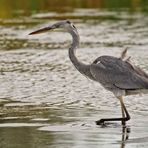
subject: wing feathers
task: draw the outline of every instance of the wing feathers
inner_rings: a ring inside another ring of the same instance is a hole
[[[102,56],[95,60],[91,66],[90,67],[91,74],[92,74],[96,81],[100,82],[104,87],[110,87],[115,86],[118,88],[126,90],[144,89],[148,89],[148,75],[141,69],[135,66],[135,67],[129,63],[118,58],[109,56]]]

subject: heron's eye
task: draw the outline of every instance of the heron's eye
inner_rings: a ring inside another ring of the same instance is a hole
[[[72,23],[72,27],[76,29],[76,28]]]

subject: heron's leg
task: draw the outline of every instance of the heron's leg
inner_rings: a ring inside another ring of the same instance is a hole
[[[123,102],[123,98],[121,96],[119,100],[120,100],[122,115],[122,118],[126,118],[125,117],[124,109],[121,102]],[[122,120],[121,123],[122,121],[122,125],[125,125],[125,121]]]
[[[121,105],[122,117],[123,118],[125,118],[125,115],[123,107]],[[125,123],[126,122],[122,121],[122,125],[125,125]]]
[[[121,109],[122,107],[124,114],[125,112],[126,117],[118,118],[108,118],[104,119],[106,118],[102,119],[101,119],[97,121],[96,122],[97,125],[104,124],[105,121],[121,121],[123,126],[124,125],[126,124],[124,123],[130,119],[130,116],[123,102],[123,101],[122,97],[118,97],[118,100],[119,98],[121,105]]]
[[[121,108],[123,108],[125,114],[127,116],[122,118],[122,123],[127,121],[130,120],[130,116],[123,102],[123,100],[122,96],[117,98],[119,99],[121,104]]]

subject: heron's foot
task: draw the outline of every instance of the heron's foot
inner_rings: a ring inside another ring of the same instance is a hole
[[[104,124],[104,119],[100,119],[100,120],[95,121],[96,125],[104,125],[105,123]]]
[[[126,118],[107,118],[101,119],[97,121],[96,120],[96,125],[105,125],[105,122],[107,122],[110,121],[108,122],[113,121],[120,121],[124,127],[125,125],[126,127],[126,121],[127,121],[131,118],[128,117],[124,117]]]

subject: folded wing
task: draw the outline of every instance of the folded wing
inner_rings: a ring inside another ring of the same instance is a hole
[[[90,69],[91,73],[95,80],[99,82],[105,87],[116,87],[123,90],[131,90],[144,89],[148,89],[148,76],[143,70],[138,67],[134,66],[127,62],[115,57],[107,56],[102,56],[98,58],[91,64]]]

